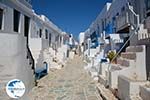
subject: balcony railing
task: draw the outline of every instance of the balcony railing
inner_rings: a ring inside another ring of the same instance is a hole
[[[121,30],[128,27],[132,25],[135,29],[139,24],[139,15],[138,15],[134,12],[133,7],[131,7],[128,3],[128,10],[122,14],[123,15],[118,16],[117,21],[117,31]]]
[[[128,26],[129,26],[129,14],[130,13],[126,12],[125,13],[117,17],[117,28],[116,26],[117,30],[118,31]]]

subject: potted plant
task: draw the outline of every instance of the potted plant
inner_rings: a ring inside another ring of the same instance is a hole
[[[117,64],[115,63],[117,63],[116,58],[113,58],[116,56],[116,52],[112,50],[108,52],[107,57],[109,58],[110,62]]]

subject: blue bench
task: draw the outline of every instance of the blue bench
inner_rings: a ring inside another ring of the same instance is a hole
[[[47,75],[48,74],[47,69],[48,69],[47,64],[48,63],[44,63],[46,66],[43,68],[36,70],[35,71],[35,79],[37,80],[41,78],[43,76]]]
[[[100,62],[103,63],[107,63],[108,62],[107,58],[102,58]]]

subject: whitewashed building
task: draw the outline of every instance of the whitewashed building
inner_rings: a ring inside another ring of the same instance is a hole
[[[121,45],[117,51],[116,59],[117,63],[116,64],[102,63],[100,65],[100,70],[99,81],[103,84],[108,86],[112,90],[118,90],[115,92],[118,92],[118,97],[122,100],[132,100],[141,99],[141,98],[145,100],[149,99],[150,92],[148,86],[150,86],[149,82],[147,80],[149,79],[150,75],[149,76],[150,70],[150,59],[149,55],[150,47],[150,40],[149,23],[150,23],[149,19],[150,13],[149,14],[150,6],[150,0],[113,0],[111,4],[106,4],[100,14],[95,21],[94,21],[86,32],[89,38],[91,33],[92,35],[95,31],[95,33],[100,34],[100,39],[99,41],[101,45],[99,54],[95,49],[94,53],[95,57],[92,59],[96,59],[98,55],[102,52],[105,54],[110,50],[116,49],[118,48],[117,44],[121,42],[125,43]],[[92,76],[99,76],[95,72],[99,71],[96,69],[94,72],[93,69],[90,71],[92,74]],[[95,69],[97,65],[91,64],[88,65],[92,68],[95,65],[94,70]],[[107,8],[108,6],[108,10],[104,10]],[[105,16],[103,17],[100,16]],[[95,61],[97,60],[92,60]]]
[[[65,63],[67,52],[67,45],[65,45],[65,41],[69,39],[67,34],[60,29],[47,18],[43,15],[37,15],[32,8],[31,1],[29,0],[0,0],[0,49],[0,99],[2,100],[6,100],[9,98],[6,93],[5,89],[6,83],[12,79],[18,79],[22,80],[25,85],[26,89],[25,95],[20,99],[26,100],[27,98],[27,94],[32,88],[35,84],[35,74],[37,70],[42,69],[46,69],[47,73],[49,70],[49,68],[61,68]]]

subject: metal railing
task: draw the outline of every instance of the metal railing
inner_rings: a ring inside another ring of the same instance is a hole
[[[139,15],[138,15],[131,9],[130,8],[128,3],[128,5],[129,11],[133,13],[133,15],[137,17],[136,19],[137,21],[137,25],[134,25],[136,24],[131,22],[131,24],[134,28],[134,29],[131,33],[129,38],[128,39],[121,48],[116,54],[110,62],[108,66],[108,72],[111,68],[111,63],[114,62],[114,61],[118,56],[124,48],[133,37],[136,33],[138,33],[139,30],[142,24],[139,24],[140,23],[139,20]],[[109,76],[109,71],[108,74],[108,78],[107,76],[106,86],[108,86]],[[145,22],[143,21],[147,20],[145,18],[140,22],[143,23]],[[135,20],[134,21],[135,23]]]

